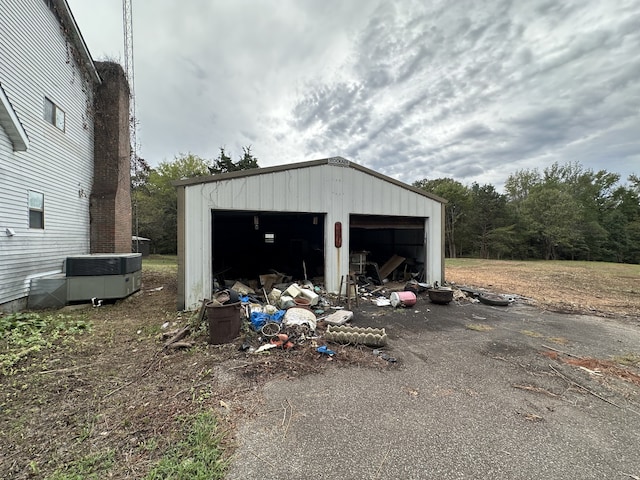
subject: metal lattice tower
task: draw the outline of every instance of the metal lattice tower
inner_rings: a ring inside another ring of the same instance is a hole
[[[137,177],[139,164],[137,136],[136,104],[135,95],[135,85],[134,64],[133,41],[132,0],[123,0],[123,25],[124,47],[124,66],[130,92],[129,107],[130,143],[130,170],[133,175]],[[132,199],[133,215],[135,224],[136,252],[139,252],[139,226],[138,203],[138,197],[137,188],[132,191]]]
[[[131,166],[137,170],[137,151],[138,147],[136,133],[137,128],[136,121],[135,81],[134,68],[133,37],[132,6],[132,0],[123,0],[123,23],[124,45],[124,67],[130,91],[129,116],[130,128],[131,156]]]

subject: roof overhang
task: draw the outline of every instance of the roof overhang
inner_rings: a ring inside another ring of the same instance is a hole
[[[266,174],[302,168],[306,168],[324,165],[332,165],[338,167],[343,167],[352,168],[390,183],[444,204],[449,202],[447,200],[418,188],[372,170],[350,161],[341,157],[331,157],[322,159],[263,168],[259,168],[228,173],[197,177],[179,180],[172,182],[173,186],[180,187],[208,183]]]
[[[12,143],[14,151],[25,151],[28,149],[29,141],[28,137],[21,123],[8,98],[1,85],[0,86],[0,125],[3,127]]]
[[[101,79],[96,69],[90,53],[68,4],[66,0],[52,0],[60,20],[65,28],[65,32],[74,46],[80,58],[78,59],[81,63],[81,67],[85,69],[89,74],[92,80],[98,84],[101,84]]]

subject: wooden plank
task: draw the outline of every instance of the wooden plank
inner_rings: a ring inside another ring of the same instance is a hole
[[[387,278],[390,274],[404,262],[407,258],[396,255],[393,255],[386,263],[379,268],[379,274],[381,279]]]

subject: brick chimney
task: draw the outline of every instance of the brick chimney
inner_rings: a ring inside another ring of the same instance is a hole
[[[95,66],[102,80],[102,84],[97,86],[94,98],[95,123],[94,130],[94,175],[92,191],[90,198],[90,253],[131,253],[132,223],[130,173],[130,151],[129,88],[123,68],[116,62],[96,62]]]

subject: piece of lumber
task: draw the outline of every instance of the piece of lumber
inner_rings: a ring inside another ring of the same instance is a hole
[[[386,263],[379,268],[379,275],[381,280],[388,277],[391,273],[403,263],[407,258],[394,254]]]
[[[186,341],[188,342],[181,341],[177,341],[165,347],[166,348],[171,349],[190,348],[194,346],[195,344],[194,342]]]
[[[190,327],[191,326],[187,325],[180,330],[170,339],[165,342],[164,347],[164,348],[168,348],[171,344],[178,342],[186,337],[190,332]]]

